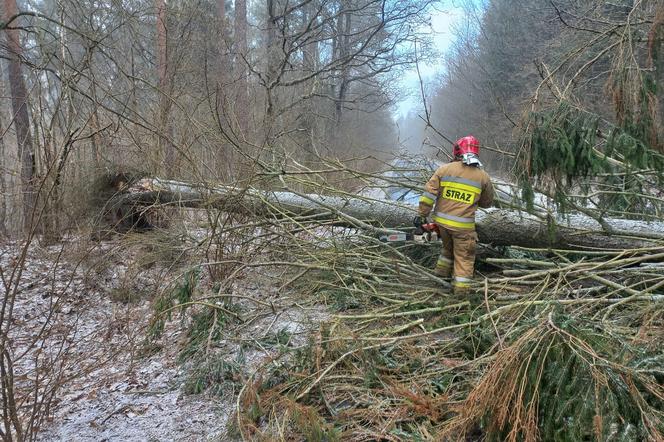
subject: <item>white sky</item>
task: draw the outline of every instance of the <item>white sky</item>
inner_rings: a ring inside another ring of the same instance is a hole
[[[463,11],[461,7],[450,6],[434,11],[431,15],[431,27],[423,32],[428,32],[432,35],[435,49],[438,53],[435,63],[420,65],[420,72],[425,85],[436,77],[443,70],[443,58],[454,41],[454,37],[452,33],[455,26],[463,17]],[[414,67],[405,73],[401,81],[404,98],[396,104],[394,119],[399,119],[406,116],[410,112],[416,112],[423,111],[417,70]]]

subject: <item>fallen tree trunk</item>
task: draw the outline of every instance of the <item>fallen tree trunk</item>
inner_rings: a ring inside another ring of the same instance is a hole
[[[304,216],[319,216],[323,219],[335,219],[345,225],[381,232],[400,227],[409,226],[418,209],[414,206],[388,200],[373,199],[356,195],[329,196],[288,191],[265,191],[219,186],[209,186],[157,179],[144,178],[118,193],[109,201],[107,208],[113,212],[130,207],[160,205],[201,208],[209,207],[230,212],[242,212],[281,217],[297,215]],[[477,211],[476,224],[480,242],[500,246],[511,245],[538,248],[629,249],[664,246],[664,222],[650,222],[621,219],[603,219],[603,225],[586,215],[574,214],[555,221],[555,228],[551,228],[551,222],[520,211],[493,208]]]

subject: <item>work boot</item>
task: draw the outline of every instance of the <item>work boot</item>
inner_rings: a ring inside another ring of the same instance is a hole
[[[464,277],[455,276],[452,281],[452,285],[454,290],[454,294],[460,296],[465,296],[470,294],[474,291],[471,288],[471,284],[472,280],[470,278]]]
[[[466,297],[472,294],[473,293],[472,289],[471,289],[467,287],[461,287],[455,286],[453,283],[453,292],[455,296],[460,297]]]

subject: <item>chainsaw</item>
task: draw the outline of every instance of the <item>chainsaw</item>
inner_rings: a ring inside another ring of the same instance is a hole
[[[427,223],[423,224],[412,232],[402,232],[382,235],[378,238],[383,242],[403,242],[407,241],[424,242],[429,242],[434,241],[440,238],[439,228],[436,223]]]

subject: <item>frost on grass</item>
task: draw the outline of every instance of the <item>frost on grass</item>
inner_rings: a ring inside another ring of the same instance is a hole
[[[150,355],[143,350],[143,335],[150,310],[150,299],[114,299],[113,295],[123,285],[122,276],[131,257],[119,255],[113,243],[106,243],[84,260],[77,260],[70,244],[48,247],[30,246],[18,289],[9,336],[9,351],[14,362],[16,385],[19,395],[32,390],[37,376],[43,386],[58,382],[60,387],[51,405],[48,416],[39,436],[40,440],[201,440],[221,434],[228,414],[223,405],[208,398],[184,395],[181,386],[181,368],[174,363],[172,353],[162,352]],[[0,265],[5,269],[11,269],[21,251],[20,244],[5,244],[0,251]],[[101,259],[110,263],[104,270],[96,269],[94,263]],[[144,285],[155,276],[145,271],[141,280]]]

